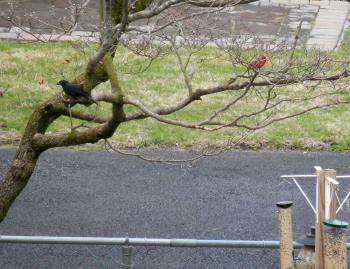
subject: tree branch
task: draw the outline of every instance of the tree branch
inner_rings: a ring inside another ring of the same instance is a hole
[[[155,119],[159,121],[164,123],[182,127],[187,128],[198,129],[207,130],[207,128],[203,126],[200,126],[196,124],[192,124],[186,123],[179,121],[166,118],[162,117],[158,114],[153,112],[145,107],[144,105],[137,101],[129,98],[124,98],[124,103],[127,104],[132,105],[138,108],[148,117],[154,118]]]
[[[125,121],[125,116],[123,108],[123,93],[118,81],[117,74],[113,66],[111,54],[107,53],[103,60],[104,66],[109,78],[112,90],[113,98],[109,99],[113,103],[112,112],[112,117],[105,123],[101,126],[82,131],[73,131],[61,134],[46,134],[36,133],[33,138],[33,147],[39,152],[55,147],[69,146],[78,145],[86,143],[95,143],[101,139],[105,139],[111,137],[121,122]]]
[[[226,144],[218,149],[204,149],[193,157],[188,158],[184,159],[173,159],[157,158],[153,158],[147,157],[136,151],[130,152],[132,151],[127,151],[119,149],[108,140],[105,140],[105,147],[107,151],[111,150],[118,153],[122,155],[130,156],[138,158],[142,160],[154,163],[159,163],[184,166],[183,165],[193,166],[192,165],[203,158],[216,156],[224,152],[231,150],[245,140],[246,138],[254,133],[254,131],[250,131],[242,134],[234,138],[229,139]]]
[[[195,6],[202,7],[223,7],[229,5],[236,5],[247,4],[249,3],[259,1],[257,0],[237,0],[239,1],[231,0],[207,0],[209,1],[201,0],[190,0],[185,2]]]
[[[73,110],[71,110],[71,116],[67,108],[63,110],[62,109],[59,113],[65,116],[70,116],[76,119],[82,120],[90,122],[99,123],[104,123],[108,121],[108,119],[103,117],[98,117],[95,115],[87,114],[79,111]],[[57,110],[56,110],[57,112],[59,111]]]
[[[159,5],[155,5],[152,9],[147,9],[131,14],[129,14],[128,19],[129,22],[132,22],[137,20],[146,19],[155,16],[159,14],[170,7],[176,4],[183,2],[185,0],[169,0]],[[118,29],[120,26],[117,25],[115,29]]]
[[[271,120],[267,121],[266,120],[262,121],[263,123],[264,124],[259,124],[255,126],[251,126],[244,124],[235,124],[236,127],[243,128],[248,130],[252,130],[252,131],[264,128],[271,124],[276,122],[283,121],[283,120],[299,116],[305,114],[314,110],[323,108],[327,108],[343,104],[349,104],[350,102],[350,101],[335,101],[337,102],[320,105],[317,105],[304,110],[299,112],[290,114],[282,117],[275,118]]]
[[[193,91],[192,95],[187,97],[175,104],[165,107],[161,107],[151,111],[153,113],[160,115],[165,115],[170,114],[179,110],[185,107],[204,96],[226,91],[236,91],[244,89],[250,84],[250,81],[246,81],[241,83],[211,87],[203,89],[200,88]],[[251,87],[276,86],[292,85],[293,84],[299,83],[302,81],[332,81],[336,80],[350,76],[350,72],[346,70],[338,74],[329,76],[318,76],[312,77],[310,76],[304,77],[284,78],[280,79],[280,78],[269,80],[260,81],[256,81],[252,83]],[[126,121],[138,119],[142,119],[148,117],[143,111],[130,114],[126,116]]]

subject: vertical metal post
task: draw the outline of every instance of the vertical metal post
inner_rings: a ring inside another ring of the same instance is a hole
[[[279,229],[280,247],[280,269],[293,269],[294,267],[293,247],[292,226],[292,222],[291,207],[294,202],[288,201],[277,202],[278,212]]]
[[[134,268],[132,261],[133,248],[130,246],[122,246],[121,251],[122,249],[122,259],[121,268],[126,269],[130,269]]]
[[[345,229],[349,223],[343,221],[335,220],[326,220],[323,222],[325,226],[324,233],[324,265],[326,269],[347,269],[347,259],[346,238],[346,234]]]

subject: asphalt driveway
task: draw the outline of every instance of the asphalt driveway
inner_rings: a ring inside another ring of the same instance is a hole
[[[80,153],[55,151],[43,154],[33,176],[25,190],[12,207],[6,220],[0,224],[0,234],[19,235],[94,236],[216,239],[269,240],[278,240],[275,201],[285,199],[293,199],[295,203],[293,210],[295,238],[302,235],[313,221],[313,213],[294,186],[288,183],[280,184],[279,175],[289,173],[313,173],[313,165],[337,169],[338,174],[350,174],[350,154],[314,153],[231,152],[203,160],[192,168],[148,163],[135,158],[106,153]],[[136,248],[135,268],[163,269],[168,268],[238,268],[278,268],[278,251],[265,249],[255,250],[223,249],[190,249],[147,247]],[[119,247],[107,246],[28,245],[1,244],[0,249],[0,268],[10,269],[47,268],[119,268],[120,260]],[[4,174],[15,151],[1,149],[0,154],[0,175]],[[312,192],[314,188],[314,180],[301,181],[307,192]],[[343,196],[349,183],[344,180],[339,193]],[[341,218],[349,221],[350,213],[343,211]],[[173,152],[172,155],[185,156],[186,152]],[[162,155],[167,153],[161,152],[151,152],[151,154]]]

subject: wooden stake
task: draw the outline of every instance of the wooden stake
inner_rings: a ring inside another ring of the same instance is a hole
[[[322,223],[324,218],[325,198],[324,193],[325,195],[325,171],[320,168],[316,170],[317,174],[316,183],[316,212],[317,212],[316,216],[315,227],[316,232],[315,239],[315,268],[318,269],[324,269],[324,265],[323,236],[323,228]]]
[[[337,205],[336,194],[336,186],[333,184],[331,184],[332,188],[331,189],[331,201],[329,210],[330,214],[330,219],[336,219],[336,209]],[[334,179],[336,179],[336,171],[333,169],[326,169],[325,172],[325,177],[330,177]]]

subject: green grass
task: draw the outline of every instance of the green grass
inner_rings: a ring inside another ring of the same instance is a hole
[[[0,40],[0,90],[4,93],[0,100],[0,143],[8,143],[20,136],[31,113],[38,104],[61,90],[54,84],[62,78],[70,80],[81,73],[88,58],[94,51],[94,45],[86,47],[78,43],[73,46],[68,43],[19,43]],[[274,124],[247,137],[243,146],[253,148],[347,151],[350,147],[350,126],[349,119],[350,111],[347,105],[330,109],[315,111],[305,115]],[[147,59],[122,48],[118,50],[115,62],[123,89],[127,95],[139,100],[151,108],[171,104],[184,97],[187,91],[174,54],[165,54],[153,61],[146,71],[137,73],[148,65]],[[209,144],[220,145],[233,138],[243,134],[246,130],[234,129],[225,129],[215,132],[207,132],[165,125],[152,119],[146,119],[122,124],[112,140],[122,146],[201,146]],[[223,53],[208,47],[194,55],[189,69],[194,71],[193,81],[196,88],[206,87],[227,81],[233,67],[224,57]],[[209,111],[221,106],[235,93],[223,93],[211,98],[206,97],[187,108],[170,116],[174,119],[181,119],[188,122],[196,122],[210,115]],[[343,46],[332,55],[339,59],[347,59],[350,52],[350,30],[345,34]],[[250,95],[250,102],[241,104],[230,113],[237,114],[255,109],[260,99]],[[60,131],[68,131],[70,126],[68,118],[62,117],[49,128],[49,132]],[[110,109],[109,105],[100,105],[97,110],[97,115],[107,115]],[[301,94],[303,90],[286,88],[285,91],[289,96]],[[248,50],[241,56],[248,61],[256,53]],[[278,55],[268,55],[277,62],[286,60]],[[109,83],[104,83],[98,87],[99,90],[109,88]],[[92,113],[96,113],[96,108],[93,106],[87,109]],[[129,113],[136,110],[128,106],[125,110]],[[299,58],[305,57],[302,52],[297,52]],[[183,50],[181,55],[186,55],[187,51]],[[81,121],[75,120],[75,125]],[[234,71],[241,72],[242,68]],[[225,116],[220,119],[229,119]]]

